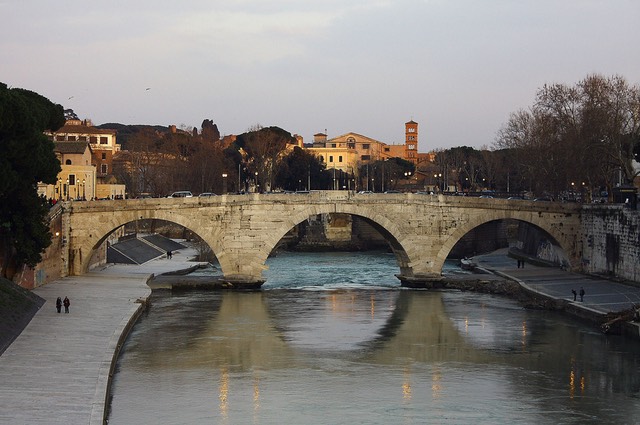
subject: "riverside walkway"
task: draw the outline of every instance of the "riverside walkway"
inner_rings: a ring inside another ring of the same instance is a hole
[[[528,289],[558,300],[565,300],[576,309],[580,309],[597,314],[604,314],[626,310],[640,304],[640,286],[625,285],[604,278],[588,276],[561,270],[555,267],[544,267],[534,266],[528,263],[522,268],[517,268],[517,261],[507,256],[507,249],[502,249],[490,254],[477,256],[473,260],[479,267],[503,276],[514,279]],[[586,291],[582,303],[578,294],[577,300],[573,301],[572,289],[578,293],[582,287]]]
[[[25,329],[0,357],[0,425],[32,424],[104,424],[108,389],[119,345],[127,334],[128,327],[134,323],[151,291],[147,283],[151,275],[188,268],[196,264],[189,261],[189,249],[175,252],[172,259],[158,259],[143,265],[113,265],[84,275],[64,278],[32,290],[46,301]],[[70,297],[70,314],[55,312],[56,297]]]
[[[188,268],[195,264],[189,261],[189,249],[174,253],[173,259],[158,259],[140,266],[132,265],[112,266],[81,276],[62,279],[34,290],[46,302],[23,332],[0,357],[0,424],[104,424],[108,388],[118,346],[142,307],[141,301],[146,300],[152,292],[146,282],[151,275]],[[640,301],[640,288],[627,286],[602,279],[594,279],[553,268],[537,267],[527,264],[524,269],[518,269],[515,261],[499,251],[491,255],[474,257],[479,266],[516,279],[522,284],[543,294],[575,304],[576,308],[603,313],[622,310]],[[71,301],[70,314],[56,313],[55,301],[58,296],[68,296]],[[583,302],[574,301],[570,290],[584,287],[586,294]]]

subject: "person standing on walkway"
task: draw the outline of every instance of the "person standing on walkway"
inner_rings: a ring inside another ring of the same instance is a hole
[[[65,313],[69,313],[70,300],[65,296],[63,303],[65,308]]]
[[[57,313],[61,313],[62,301],[60,297],[58,297],[56,301],[56,305]]]
[[[571,291],[573,295],[573,301],[576,301],[577,293],[575,289],[572,289]]]
[[[583,302],[584,294],[585,296],[585,291],[583,287],[582,286],[579,293],[580,297],[580,301]]]
[[[172,253],[169,249],[169,251],[167,251],[167,258],[170,259],[172,258]]]

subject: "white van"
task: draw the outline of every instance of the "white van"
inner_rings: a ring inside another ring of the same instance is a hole
[[[168,196],[168,198],[184,198],[193,197],[193,196],[192,192],[188,191],[177,191]]]

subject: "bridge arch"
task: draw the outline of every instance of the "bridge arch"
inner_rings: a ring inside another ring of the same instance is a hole
[[[190,218],[186,215],[178,213],[174,211],[160,210],[123,210],[111,215],[108,220],[98,220],[92,224],[91,229],[78,229],[70,228],[70,234],[74,247],[70,257],[70,264],[81,270],[71,270],[76,274],[81,274],[86,272],[90,267],[92,258],[97,250],[107,239],[114,232],[121,227],[133,222],[140,220],[150,219],[161,220],[182,226],[200,237],[204,242],[208,244],[211,250],[216,256],[222,249],[218,242],[221,238],[211,237],[205,229],[193,228]],[[77,237],[73,234],[79,230],[87,236],[83,238]]]
[[[267,269],[266,262],[267,258],[276,247],[282,238],[292,229],[312,216],[323,214],[346,214],[361,218],[377,230],[389,244],[395,256],[401,274],[406,272],[410,266],[411,260],[409,255],[402,242],[404,236],[399,226],[386,216],[372,209],[352,204],[337,205],[333,204],[325,205],[310,205],[305,208],[298,209],[286,217],[282,217],[280,224],[269,232],[268,236],[263,238],[264,244],[255,258],[255,262],[259,264],[260,271]]]
[[[471,217],[459,227],[445,240],[437,254],[435,261],[435,266],[438,270],[442,270],[445,261],[449,254],[457,243],[468,233],[482,225],[495,221],[506,220],[511,220],[528,223],[542,231],[553,240],[554,244],[558,245],[565,253],[571,253],[573,248],[571,242],[567,240],[564,233],[559,233],[557,228],[550,226],[548,221],[543,219],[537,214],[525,213],[521,213],[517,211],[499,210],[492,210],[489,212]]]

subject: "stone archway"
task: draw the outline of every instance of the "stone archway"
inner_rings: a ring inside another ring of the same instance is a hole
[[[411,273],[412,259],[402,243],[404,236],[400,228],[385,215],[370,209],[351,204],[340,205],[330,204],[325,206],[311,205],[305,206],[305,208],[297,209],[291,214],[281,218],[277,225],[261,238],[262,244],[253,256],[251,264],[244,264],[245,268],[243,273],[233,273],[229,275],[225,274],[225,278],[231,282],[241,279],[263,282],[262,272],[267,269],[266,262],[269,255],[285,235],[292,229],[313,215],[338,213],[361,217],[376,227],[389,243],[399,266],[401,275]],[[236,270],[240,271],[240,265],[236,265]]]
[[[465,235],[474,229],[482,225],[493,221],[502,220],[512,220],[531,224],[545,233],[571,258],[575,258],[575,242],[566,239],[565,234],[560,233],[546,221],[539,218],[539,216],[528,213],[522,214],[516,212],[501,210],[503,211],[495,211],[491,214],[481,214],[466,222],[461,226],[447,238],[442,245],[436,257],[434,266],[441,272],[446,259],[455,245]]]
[[[69,229],[70,253],[69,261],[71,274],[84,274],[88,270],[94,251],[99,248],[112,233],[124,225],[140,220],[161,220],[182,226],[197,235],[208,245],[216,257],[222,249],[217,242],[221,239],[210,229],[205,228],[197,229],[192,228],[189,217],[171,211],[157,210],[132,210],[127,211],[118,211],[111,214],[108,220],[99,220],[86,223],[75,222],[74,227]]]

